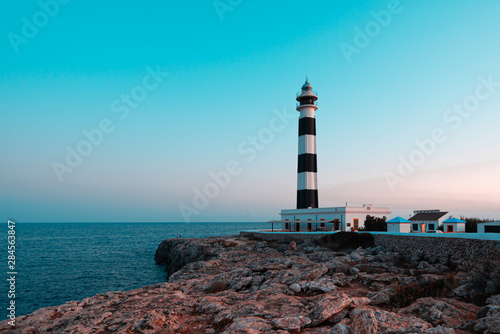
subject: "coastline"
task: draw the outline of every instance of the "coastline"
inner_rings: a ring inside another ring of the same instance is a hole
[[[155,255],[156,262],[164,264],[169,275],[169,281],[125,292],[110,292],[59,306],[40,309],[31,314],[16,318],[18,326],[13,330],[4,321],[0,323],[0,330],[9,330],[13,333],[41,333],[50,332],[83,333],[127,332],[136,333],[383,333],[494,333],[500,329],[500,295],[488,297],[482,306],[474,305],[466,296],[472,289],[468,284],[479,272],[468,272],[466,268],[453,269],[453,264],[430,263],[422,259],[405,258],[382,247],[357,247],[353,250],[332,250],[314,243],[263,241],[237,236],[194,239],[167,239],[159,245]],[[398,289],[411,286],[424,287],[442,281],[450,285],[442,295],[431,289],[428,296],[417,298],[408,305],[398,299]]]

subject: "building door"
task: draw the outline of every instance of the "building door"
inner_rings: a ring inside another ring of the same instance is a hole
[[[308,223],[307,226],[308,231],[312,231],[312,223]]]
[[[357,231],[359,228],[359,219],[355,218],[353,221],[354,226],[354,230]]]
[[[289,223],[285,223],[285,230],[289,230],[290,228],[290,224]]]
[[[334,230],[340,230],[340,221],[337,219],[335,219],[334,224]]]
[[[447,232],[453,232],[453,225],[447,225]]]
[[[296,231],[299,232],[300,230],[300,223],[296,223]]]

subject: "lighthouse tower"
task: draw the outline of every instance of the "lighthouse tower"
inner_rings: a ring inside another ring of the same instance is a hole
[[[313,91],[312,87],[306,77],[306,81],[302,87],[301,92],[297,93],[297,110],[300,112],[299,123],[298,167],[297,192],[297,209],[318,208],[317,171],[316,133],[315,112],[318,108],[317,103],[317,92]]]

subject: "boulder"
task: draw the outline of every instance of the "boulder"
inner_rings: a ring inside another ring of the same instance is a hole
[[[340,323],[338,323],[327,333],[330,334],[351,334],[352,332],[350,327]]]
[[[445,327],[441,326],[437,326],[437,327],[427,329],[425,333],[428,334],[454,334],[455,332],[453,328]]]
[[[492,296],[487,299],[486,300],[486,304],[489,304],[500,305],[500,294],[499,294]]]
[[[218,256],[221,251],[213,245],[196,243],[189,239],[168,239],[161,242],[155,253],[155,260],[156,264],[161,264],[166,265],[166,272],[170,275],[179,270],[187,264],[193,262],[210,260]]]
[[[311,323],[311,319],[307,317],[300,315],[298,316],[285,316],[285,317],[272,320],[272,322],[273,326],[279,329],[298,332],[303,328],[307,326]]]
[[[338,288],[337,287],[334,283],[334,281],[329,278],[323,277],[318,280],[313,281],[306,284],[305,285],[309,291],[318,291],[324,293],[334,291]]]
[[[324,266],[322,266],[309,271],[306,271],[301,277],[303,280],[312,281],[317,279],[321,277],[327,273],[328,271],[328,267]]]
[[[500,333],[500,306],[490,304],[480,309],[477,315],[477,319],[474,326],[474,329],[476,332],[488,334],[493,333]]]
[[[388,294],[386,292],[382,291],[378,291],[376,292],[372,292],[367,295],[367,296],[370,300],[370,304],[373,305],[377,305],[386,304],[390,302],[390,298]]]
[[[413,304],[405,308],[401,309],[398,313],[404,315],[416,315],[420,318],[430,323],[435,326],[443,324],[449,327],[454,327],[460,325],[465,320],[474,320],[477,309],[477,307],[451,299],[445,299],[441,300],[434,298],[421,298],[416,300]]]
[[[244,334],[242,333],[249,334],[257,334],[269,332],[272,329],[270,324],[264,320],[257,317],[251,316],[249,317],[237,318],[233,320],[232,324],[222,333],[225,334],[235,334],[239,333]]]
[[[328,294],[319,300],[314,307],[310,314],[310,318],[312,321],[311,326],[316,326],[322,323],[342,311],[350,305],[352,300],[349,296],[342,292]]]
[[[295,283],[291,284],[289,288],[291,288],[289,289],[296,293],[300,293],[301,291],[301,286],[299,284]]]
[[[392,312],[385,311],[377,309],[372,309],[367,307],[352,310],[349,315],[353,322],[352,328],[355,333],[364,334],[368,334],[401,333],[422,333],[431,327],[430,324],[420,319],[413,317],[404,317]]]

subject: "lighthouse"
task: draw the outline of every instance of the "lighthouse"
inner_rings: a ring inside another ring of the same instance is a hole
[[[318,95],[306,77],[306,81],[302,87],[301,91],[296,94],[297,110],[300,114],[299,118],[298,141],[297,198],[296,209],[289,209],[281,210],[281,219],[268,221],[274,225],[271,226],[273,232],[275,223],[282,223],[282,229],[276,232],[313,232],[336,231],[356,231],[363,227],[368,216],[379,217],[387,216],[392,213],[389,207],[376,207],[371,204],[363,204],[363,206],[350,206],[330,207],[319,207],[318,197],[317,176],[316,126],[315,112],[318,108],[317,103]]]
[[[317,92],[313,91],[312,86],[307,79],[296,98],[297,102],[297,109],[300,113],[299,119],[298,144],[298,166],[297,189],[297,209],[318,208],[317,168],[316,133],[316,125],[315,112],[318,108],[317,103],[318,97]]]

